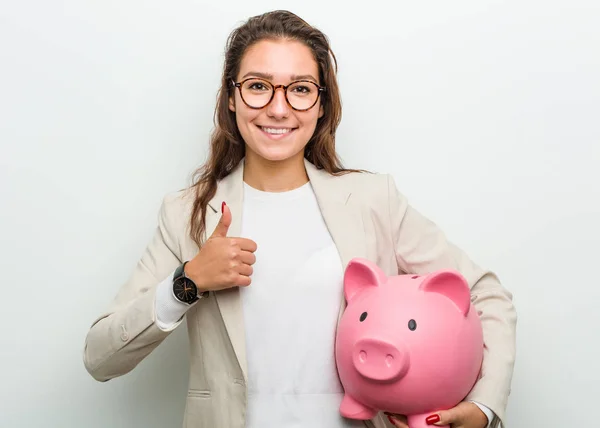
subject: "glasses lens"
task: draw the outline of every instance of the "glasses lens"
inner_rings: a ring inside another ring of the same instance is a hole
[[[271,98],[273,90],[272,86],[267,82],[260,79],[251,79],[244,82],[241,87],[241,96],[246,103],[252,107],[257,108],[262,108],[268,103]]]
[[[318,86],[311,82],[295,82],[287,89],[287,97],[289,102],[293,108],[300,110],[308,109],[314,105],[319,95]]]

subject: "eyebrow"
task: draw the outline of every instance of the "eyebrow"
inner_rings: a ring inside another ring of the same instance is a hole
[[[267,80],[271,80],[273,79],[273,75],[271,74],[254,71],[250,71],[243,76],[242,79],[244,79],[249,76],[252,76],[261,78]],[[317,82],[318,80],[311,75],[309,74],[305,74],[303,75],[291,75],[290,77],[292,81],[299,80],[313,80],[311,81]]]

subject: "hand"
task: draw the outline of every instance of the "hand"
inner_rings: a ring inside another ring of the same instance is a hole
[[[485,428],[488,424],[488,418],[477,405],[471,402],[461,402],[455,407],[445,411],[441,411],[436,413],[440,418],[439,422],[434,423],[433,425],[449,425],[453,428]]]
[[[453,428],[485,428],[488,424],[487,416],[482,412],[478,406],[470,402],[462,402],[455,407],[445,411],[441,411],[428,416],[435,420],[435,415],[439,416],[439,421],[432,424],[432,426],[438,426],[449,425]],[[402,415],[386,413],[387,417],[393,425],[398,428],[409,428],[406,417]]]
[[[223,204],[222,215],[220,220],[212,234],[206,241],[196,256],[185,265],[185,274],[196,283],[199,292],[224,289],[239,286],[247,286],[251,284],[252,266],[256,260],[254,253],[258,245],[252,240],[238,237],[234,238],[227,237],[228,228],[230,227],[232,218],[231,212],[228,206]]]

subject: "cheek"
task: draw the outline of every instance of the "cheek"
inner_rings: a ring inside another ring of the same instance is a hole
[[[305,127],[312,130],[316,127],[319,117],[319,111],[315,109],[314,113],[313,111],[312,111],[307,114],[302,116],[300,120],[304,127]]]
[[[242,101],[236,98],[236,105],[235,109],[236,119],[239,127],[251,126],[251,122],[255,120],[260,114],[260,111],[251,109],[244,105]]]

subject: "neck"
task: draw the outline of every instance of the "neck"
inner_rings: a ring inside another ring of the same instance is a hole
[[[304,163],[303,152],[288,159],[281,161],[271,161],[258,156],[247,148],[245,157],[244,170],[244,181],[250,186],[256,189],[267,192],[282,192],[295,189],[307,183],[308,179]]]

